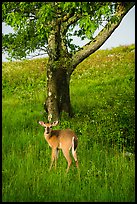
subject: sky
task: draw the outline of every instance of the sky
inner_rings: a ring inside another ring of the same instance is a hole
[[[122,21],[118,27],[107,40],[100,48],[101,49],[110,49],[114,47],[116,47],[122,45],[126,45],[135,44],[135,5],[126,15],[122,20]],[[81,47],[87,43],[90,41],[88,40],[80,40],[80,38],[76,37],[75,37],[73,41],[73,42]],[[7,26],[4,24],[2,24],[2,33],[7,34],[13,31],[11,27]],[[3,62],[7,61],[6,57],[8,56],[4,54],[2,54],[2,60]],[[95,33],[97,34],[100,30],[99,30]]]

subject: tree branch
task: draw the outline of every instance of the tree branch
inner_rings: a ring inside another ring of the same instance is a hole
[[[67,21],[64,21],[63,25],[62,23],[63,33],[67,33],[66,32],[68,29],[70,25],[74,24],[80,19],[81,15],[80,13],[78,14],[74,14],[73,16],[69,17]]]
[[[73,72],[77,65],[83,61],[86,58],[93,53],[103,45],[104,43],[110,36],[119,25],[123,18],[127,13],[134,5],[134,2],[118,2],[117,7],[116,13],[115,14],[102,30],[99,33],[94,39],[95,40],[91,41],[84,46],[72,56],[72,70],[70,70],[71,74]],[[116,20],[114,22],[114,19],[118,19]],[[128,3],[130,4],[125,4]]]
[[[63,22],[67,22],[69,18],[73,17],[74,15],[74,13],[67,13],[67,14],[63,16],[61,21]]]

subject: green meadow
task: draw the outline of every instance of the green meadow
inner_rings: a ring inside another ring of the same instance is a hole
[[[135,200],[135,94],[135,45],[122,46],[108,50],[98,50],[79,65],[71,76],[70,87],[71,102],[74,115],[71,119],[63,113],[58,126],[53,129],[61,129],[70,128],[74,130],[78,137],[79,142],[77,151],[79,163],[79,171],[77,171],[74,160],[68,174],[66,174],[67,163],[61,151],[60,150],[56,171],[54,168],[49,172],[50,161],[51,157],[51,150],[43,136],[44,130],[38,123],[39,120],[47,121],[47,114],[44,110],[44,103],[46,96],[46,70],[47,58],[36,59],[32,60],[25,60],[21,62],[3,62],[2,65],[2,201],[12,202],[35,202],[48,201],[57,202],[61,201],[68,202],[134,202]]]

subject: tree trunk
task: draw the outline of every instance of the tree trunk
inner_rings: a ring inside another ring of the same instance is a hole
[[[59,61],[55,61],[51,63],[51,61],[50,59],[47,68],[47,92],[46,109],[48,113],[48,120],[58,120],[61,112],[66,112],[70,116],[72,112],[71,110],[70,97],[69,85],[70,83],[70,75],[67,70],[68,70],[66,66],[65,65],[65,61],[63,65],[61,62],[63,60]]]
[[[59,114],[64,111],[65,112],[69,114],[70,115],[71,115],[71,111],[70,98],[69,83],[70,85],[70,77],[67,71],[67,69],[66,69],[61,68],[57,70],[56,75],[56,80],[57,84],[56,82],[58,97],[58,104]]]
[[[47,95],[46,104],[45,102],[46,108],[45,106],[47,113],[48,111],[48,119],[49,121],[54,117],[55,120],[58,120],[59,116],[58,101],[57,93],[56,78],[56,74],[54,70],[53,71],[52,66],[50,62],[49,61],[47,68]]]

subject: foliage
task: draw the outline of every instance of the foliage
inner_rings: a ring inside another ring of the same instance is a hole
[[[15,33],[3,35],[3,51],[8,52],[10,58],[20,59],[23,58],[37,50],[43,49],[44,53],[48,52],[46,45],[48,44],[48,40],[49,36],[52,32],[56,25],[61,24],[61,30],[60,35],[64,35],[64,41],[66,45],[70,50],[71,53],[79,48],[72,43],[72,35],[76,35],[82,39],[86,38],[93,39],[93,35],[98,27],[106,22],[107,23],[111,18],[115,12],[116,8],[116,4],[113,2],[45,2],[2,2],[2,21],[9,25],[14,29]],[[76,32],[75,30],[76,24],[79,28]]]
[[[36,202],[59,201],[70,202],[131,202],[135,201],[135,159],[134,157],[135,139],[134,135],[135,127],[135,56],[134,51],[135,45],[123,46],[109,50],[98,51],[81,63],[73,73],[70,84],[71,86],[71,95],[74,117],[70,119],[64,114],[57,128],[72,128],[79,137],[78,155],[80,170],[78,175],[74,160],[69,172],[66,176],[65,171],[67,165],[65,159],[60,151],[57,167],[57,171],[53,170],[49,173],[48,169],[50,164],[51,152],[43,136],[43,130],[38,123],[39,120],[47,120],[47,115],[43,110],[43,105],[46,87],[46,76],[44,76],[47,59],[26,60],[22,62],[6,62],[2,64],[2,92],[3,96],[2,107],[2,187],[2,198],[3,202],[17,202],[21,201]],[[133,153],[128,155],[127,153]]]

